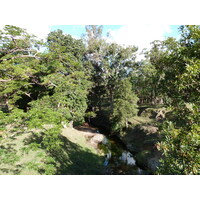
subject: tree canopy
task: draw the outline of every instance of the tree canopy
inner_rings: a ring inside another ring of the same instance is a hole
[[[157,172],[159,174],[200,174],[200,156],[199,151],[200,143],[200,83],[200,26],[194,25],[184,25],[179,28],[181,36],[180,40],[170,37],[163,41],[152,41],[151,49],[144,51],[145,59],[137,62],[136,55],[138,48],[134,46],[124,46],[107,40],[103,34],[103,26],[91,25],[86,26],[86,32],[82,39],[76,39],[60,30],[53,31],[48,34],[46,41],[42,41],[22,28],[10,25],[6,25],[0,32],[0,131],[5,131],[8,126],[17,133],[20,129],[32,131],[34,140],[33,144],[40,148],[45,149],[47,153],[58,153],[63,146],[60,134],[63,126],[71,124],[75,126],[80,125],[93,118],[107,125],[111,134],[122,134],[128,130],[130,119],[138,114],[138,107],[145,105],[162,105],[167,107],[170,111],[166,118],[160,125],[160,140],[157,145],[162,154],[161,164]]]

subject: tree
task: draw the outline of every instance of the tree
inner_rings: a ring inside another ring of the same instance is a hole
[[[65,120],[69,121],[73,121],[77,123],[83,122],[84,115],[87,108],[87,96],[89,89],[91,85],[88,79],[90,74],[87,69],[83,62],[83,57],[85,49],[83,44],[81,40],[73,39],[70,35],[66,35],[62,33],[63,32],[59,30],[49,33],[47,40],[47,47],[49,51],[43,58],[43,63],[46,67],[44,72],[45,74],[42,79],[42,84],[47,86],[49,93],[44,97],[49,99],[47,105],[51,106],[55,110],[62,113],[63,116],[65,116]]]
[[[138,99],[136,95],[133,93],[132,86],[132,85],[128,78],[121,80],[117,86],[114,96],[113,110],[111,114],[111,118],[113,125],[112,129],[114,130],[112,131],[122,132],[123,127],[124,128],[128,128],[128,119],[129,119],[134,116],[137,115],[137,103]]]
[[[13,108],[18,100],[25,96],[29,99],[31,99],[30,95],[29,90],[32,86],[32,85],[36,84],[35,79],[35,73],[37,73],[37,65],[38,67],[40,53],[38,51],[42,43],[38,40],[32,35],[28,34],[25,30],[15,26],[6,25],[0,33],[0,48],[1,46],[0,55],[0,77],[1,75],[0,83],[1,83],[0,87],[0,91],[1,103],[5,105],[8,112]]]
[[[170,103],[172,112],[171,116],[165,123],[161,132],[163,136],[163,141],[159,143],[159,149],[163,152],[164,158],[160,161],[162,162],[158,172],[162,174],[199,174],[200,163],[199,150],[200,132],[199,134],[200,123],[199,107],[200,105],[200,87],[199,83],[200,77],[200,71],[199,54],[197,53],[200,43],[200,26],[180,26],[181,36],[181,41],[176,41],[170,38],[163,42],[159,58],[153,62],[160,73],[162,73],[162,79],[160,82],[160,87],[162,87],[162,91],[171,99]]]
[[[86,29],[87,34],[86,37],[87,44],[86,59],[90,61],[93,67],[92,73],[92,77],[93,87],[89,95],[89,106],[91,110],[97,112],[97,118],[104,118],[104,123],[110,124],[110,121],[117,125],[117,119],[121,127],[126,126],[127,122],[127,118],[131,116],[130,113],[135,114],[135,109],[137,101],[132,101],[131,98],[127,100],[127,95],[118,97],[119,91],[119,87],[123,87],[124,84],[127,85],[128,93],[134,93],[128,82],[131,81],[127,79],[135,66],[135,61],[137,48],[133,46],[124,47],[115,43],[109,43],[104,39],[102,39],[102,26],[87,26]],[[124,108],[122,108],[124,114],[121,118],[117,116],[116,111],[120,110],[119,105],[123,100],[126,107],[130,105],[129,109],[130,112],[125,113]],[[135,103],[132,106],[130,102]],[[131,95],[135,98],[134,94]],[[117,98],[118,100],[114,99]]]
[[[159,77],[157,74],[157,70],[156,70],[154,65],[151,64],[148,58],[146,58],[146,59],[139,62],[135,65],[135,69],[130,73],[131,80],[130,80],[133,86],[134,91],[136,95],[137,95],[139,99],[138,104],[142,105],[143,104],[155,104],[160,102],[163,103],[163,97],[159,91],[158,85]]]
[[[46,50],[42,52],[37,51],[41,43],[23,29],[13,26],[6,26],[0,35],[0,43],[1,47],[0,56],[0,73],[1,77],[0,82],[0,91],[1,101],[7,105],[7,109],[0,112],[0,129],[5,130],[8,124],[17,134],[20,128],[32,132],[32,137],[30,145],[45,149],[48,155],[52,155],[59,152],[63,143],[60,135],[63,122],[66,124],[72,121],[76,124],[84,122],[85,112],[87,108],[87,98],[88,92],[91,86],[89,79],[90,74],[88,70],[88,64],[84,62],[83,56],[85,51],[83,41],[74,39],[70,35],[66,35],[59,31],[52,32],[48,36],[48,40],[46,44]],[[37,132],[32,130],[37,128]]]
[[[105,93],[105,84],[106,86],[105,74],[104,57],[106,50],[107,45],[108,45],[105,40],[102,37],[103,26],[92,25],[88,25],[87,27],[86,25],[86,34],[84,35],[84,39],[86,47],[85,58],[90,64],[92,66],[91,69],[91,81],[93,82],[93,86],[91,91],[90,92],[88,97],[89,101],[89,106],[91,111],[95,111],[99,110],[100,111],[102,110],[103,102],[103,97]]]

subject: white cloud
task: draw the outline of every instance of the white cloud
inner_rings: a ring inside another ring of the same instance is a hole
[[[28,29],[27,30],[28,32],[35,35],[40,38],[45,39],[50,31],[50,29],[48,25],[42,24],[36,24],[34,25],[27,25],[22,28]]]
[[[116,30],[110,30],[110,34],[111,36],[110,40],[118,43],[124,45],[134,45],[138,47],[139,48],[138,53],[139,54],[142,50],[144,48],[150,49],[150,43],[155,40],[161,40],[165,39],[165,34],[171,32],[170,25],[143,25],[137,24],[135,25],[124,25],[120,28]],[[45,21],[47,22],[45,23],[41,22],[37,23],[25,23],[21,24],[17,23],[11,24],[19,27],[27,29],[29,33],[33,34],[42,39],[45,39],[50,31],[50,22]],[[0,24],[0,30],[6,24]],[[138,54],[138,58],[140,59],[143,57],[139,55]]]
[[[113,40],[121,44],[128,45],[135,45],[139,47],[141,49],[150,47],[150,42],[154,41],[155,40],[163,40],[166,33],[170,33],[172,30],[170,29],[170,25],[125,25],[123,26],[117,30],[112,31],[110,32]]]
[[[143,48],[145,48],[149,49],[150,47],[150,43],[155,40],[161,40],[165,39],[165,34],[171,32],[170,25],[140,25],[136,24],[138,25],[125,25],[120,28],[117,30],[111,30],[110,32],[111,36],[111,40],[120,44],[125,45],[134,45],[138,47],[140,49],[137,51],[141,52]]]
[[[50,31],[50,29],[48,25],[46,24],[23,24],[15,23],[13,24],[0,24],[0,29],[1,29],[6,25],[11,25],[18,26],[18,27],[26,29],[29,34],[32,34],[36,36],[41,39],[45,39]]]
[[[138,25],[125,25],[120,28],[116,30],[111,30],[110,32],[112,40],[120,44],[129,45],[134,45],[138,46],[141,51],[144,48],[149,48],[150,46],[150,42],[154,41],[155,40],[160,40],[164,39],[164,35],[168,32],[169,33],[171,32],[170,25],[140,25],[136,24]],[[50,28],[49,28],[51,24],[47,21],[44,23],[25,23],[21,24],[16,22],[17,23],[9,24],[12,25],[19,26],[19,27],[27,29],[28,32],[37,36],[41,38],[45,38],[50,31]],[[0,30],[6,24],[0,24]]]

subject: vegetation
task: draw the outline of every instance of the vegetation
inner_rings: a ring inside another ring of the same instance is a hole
[[[200,174],[200,156],[199,152],[200,138],[200,116],[199,112],[200,100],[200,86],[199,81],[200,75],[199,56],[198,52],[199,50],[200,26],[180,26],[181,35],[181,39],[179,42],[175,41],[171,38],[163,42],[162,47],[159,51],[161,55],[154,61],[160,75],[162,72],[162,78],[160,82],[160,87],[162,88],[162,92],[170,98],[170,104],[173,115],[177,117],[173,120],[169,120],[164,123],[162,132],[164,136],[164,140],[160,144],[160,148],[164,154],[164,159],[162,160],[162,164],[159,170],[159,173],[164,174]]]
[[[60,30],[48,33],[47,41],[43,41],[30,34],[24,29],[15,26],[7,25],[0,32],[0,158],[0,167],[13,174],[33,173],[38,174],[102,174],[101,162],[103,157],[96,154],[94,150],[86,145],[81,139],[73,140],[69,134],[63,135],[62,128],[70,124],[75,126],[80,125],[87,121],[91,123],[98,121],[100,126],[106,126],[110,133],[122,137],[131,128],[141,123],[152,124],[159,126],[159,136],[156,146],[162,154],[161,163],[156,174],[200,174],[200,83],[200,26],[180,26],[181,39],[168,38],[163,41],[153,41],[151,50],[144,52],[146,58],[141,61],[136,61],[137,46],[124,46],[114,43],[110,43],[102,36],[103,26],[86,26],[86,33],[82,39],[75,39],[71,36],[65,34]],[[161,108],[162,113],[156,113],[155,108]],[[28,160],[28,156],[33,159]]]

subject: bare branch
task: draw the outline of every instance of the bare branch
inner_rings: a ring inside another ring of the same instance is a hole
[[[51,82],[49,86],[53,86],[56,87],[58,86],[56,85],[55,84]]]
[[[30,98],[33,99],[30,95],[30,93],[25,93],[27,92],[23,93]]]

